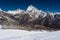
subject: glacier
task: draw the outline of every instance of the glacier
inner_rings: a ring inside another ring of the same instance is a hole
[[[46,31],[29,31],[23,30],[19,30],[13,29],[15,30],[11,29],[1,29],[0,32],[0,40],[60,40],[60,31],[54,31],[50,32]]]

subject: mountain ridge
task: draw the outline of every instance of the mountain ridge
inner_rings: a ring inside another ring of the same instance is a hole
[[[29,6],[28,7],[26,11],[18,9],[14,11],[14,10],[9,12],[1,11],[0,12],[0,25],[4,26],[1,28],[4,29],[19,29],[32,30],[39,30],[37,29],[42,30],[59,30],[60,28],[60,14],[59,13],[55,14],[48,12],[46,12],[39,10],[33,6],[31,5]]]

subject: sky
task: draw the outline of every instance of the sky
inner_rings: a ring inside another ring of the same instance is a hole
[[[26,10],[29,5],[33,5],[34,6],[40,10],[52,12],[60,12],[60,0],[0,0],[0,8],[5,11],[11,10],[15,10],[19,8],[25,10]]]

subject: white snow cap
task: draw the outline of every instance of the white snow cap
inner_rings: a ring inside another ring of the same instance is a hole
[[[27,13],[31,14],[35,14],[36,18],[37,17],[40,15],[44,17],[46,16],[46,13],[41,10],[40,10],[35,7],[31,5],[29,6],[28,7],[26,11]]]
[[[10,10],[6,12],[12,14],[17,14],[23,12],[23,10],[19,9],[15,10]]]
[[[32,5],[28,6],[28,7],[26,11],[27,11],[38,12],[36,11],[40,12],[40,10],[39,10],[35,7]]]
[[[28,6],[27,10],[35,10],[33,9],[37,10],[38,9],[33,6],[34,5],[29,5],[31,6]]]

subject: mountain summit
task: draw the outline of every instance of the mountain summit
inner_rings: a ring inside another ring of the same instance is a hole
[[[27,11],[35,10],[39,10],[37,8],[32,5],[29,5],[27,9]]]
[[[36,19],[39,15],[44,16],[47,14],[41,10],[38,9],[32,5],[28,6],[28,7],[26,11],[28,13],[36,17]]]

